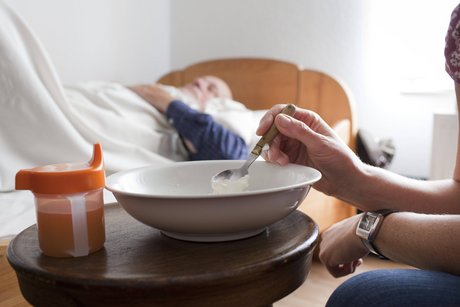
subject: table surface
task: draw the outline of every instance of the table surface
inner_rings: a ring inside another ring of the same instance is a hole
[[[264,232],[254,237],[230,242],[200,243],[177,240],[165,236],[158,230],[140,223],[127,214],[117,203],[105,208],[106,230],[106,242],[103,249],[86,257],[74,258],[54,258],[43,255],[39,250],[36,225],[32,226],[20,233],[9,245],[7,256],[10,263],[16,272],[24,297],[34,305],[52,304],[75,305],[129,305],[172,306],[180,305],[197,306],[216,306],[269,305],[293,291],[303,283],[309,272],[314,248],[318,238],[318,226],[307,216],[297,210],[282,220],[269,226]]]

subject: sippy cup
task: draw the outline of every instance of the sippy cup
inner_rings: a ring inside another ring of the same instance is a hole
[[[105,175],[103,167],[103,158],[101,144],[94,144],[92,160],[87,163],[67,163],[50,165],[20,170],[16,175],[16,190],[31,190],[35,196],[38,236],[40,248],[45,255],[56,257],[76,257],[85,256],[102,248],[105,240],[103,189],[105,185]]]

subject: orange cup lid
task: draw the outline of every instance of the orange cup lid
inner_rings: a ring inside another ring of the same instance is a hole
[[[94,144],[93,151],[93,158],[87,163],[65,163],[42,166],[30,169],[24,169],[19,171],[16,175],[15,180],[16,180],[15,187],[18,190],[30,190],[35,193],[48,194],[73,194],[103,188],[105,185],[105,174],[103,166],[103,159],[102,148],[100,144]]]

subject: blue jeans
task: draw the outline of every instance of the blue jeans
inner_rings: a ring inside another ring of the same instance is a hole
[[[336,289],[329,299],[326,305],[328,307],[341,306],[339,307],[350,306],[356,307],[363,306],[436,306],[460,306],[460,276],[450,274],[441,272],[413,269],[387,269],[365,272],[353,277],[346,281]]]

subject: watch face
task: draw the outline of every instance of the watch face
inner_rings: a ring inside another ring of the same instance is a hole
[[[360,222],[359,227],[361,229],[368,231],[370,231],[372,227],[378,216],[376,215],[364,214],[364,215]]]

